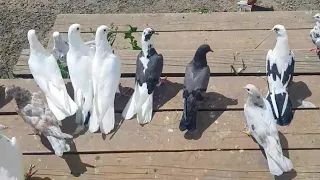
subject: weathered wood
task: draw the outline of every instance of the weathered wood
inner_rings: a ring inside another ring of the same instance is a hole
[[[210,109],[221,110],[233,108],[243,108],[247,93],[241,88],[250,83],[254,84],[263,90],[264,95],[267,91],[267,83],[262,77],[248,76],[244,76],[242,77],[210,77],[210,81],[208,87],[206,100],[201,104],[200,109]],[[320,107],[320,91],[318,90],[319,84],[319,76],[294,76],[294,81],[290,89],[290,97],[294,108],[300,107],[302,100],[306,100],[312,103],[317,107]],[[183,109],[182,99],[183,77],[175,78],[170,78],[169,76],[170,83],[164,84],[156,89],[154,97],[154,109],[168,110]],[[13,84],[23,87],[32,92],[40,91],[33,79],[16,79],[14,80],[0,80],[0,84],[3,85],[0,89],[0,98],[2,99],[0,102],[0,112],[15,112],[15,101],[5,100],[4,97],[4,87]],[[120,82],[122,87],[121,91],[125,92],[129,95],[133,94],[134,78],[121,78]],[[121,96],[115,100],[115,109],[119,111],[123,110],[130,97],[128,96]],[[73,97],[72,85],[70,80],[66,80],[66,85],[70,95]]]
[[[253,12],[249,13],[231,12],[217,12],[205,14],[193,13],[156,13],[126,14],[61,14],[57,16],[55,24],[53,28],[56,31],[67,32],[70,25],[74,23],[78,23],[82,25],[83,29],[88,32],[91,28],[95,30],[99,25],[109,25],[113,22],[115,26],[119,26],[119,30],[127,30],[126,24],[129,25],[138,27],[138,31],[143,31],[144,28],[151,27],[158,31],[174,31],[207,30],[236,30],[259,29],[271,29],[276,24],[281,24],[285,25],[287,29],[306,28],[312,28],[314,23],[312,16],[316,13],[309,11],[276,11],[272,12]]]
[[[208,64],[212,73],[228,73],[232,74],[231,71],[230,65],[234,64],[235,69],[242,68],[242,59],[247,67],[243,73],[264,73],[266,68],[264,67],[266,66],[265,61],[268,50],[238,50],[240,51],[232,50],[215,50],[215,52],[207,54],[207,58]],[[163,73],[184,73],[186,65],[190,62],[195,52],[190,50],[188,51],[166,51],[160,51],[164,58],[164,62]],[[312,72],[316,73],[320,73],[320,65],[318,56],[313,52],[308,51],[310,50],[297,50],[293,49],[296,57],[295,73],[308,73]],[[115,52],[120,58],[122,65],[122,74],[135,73],[136,69],[136,58],[139,51],[129,50],[116,50]],[[27,74],[31,74],[29,70],[28,63],[29,54],[28,49],[24,50],[19,59],[18,62],[14,68],[14,72],[16,75]],[[236,60],[234,60],[234,56],[236,56]],[[235,53],[238,52],[238,55]]]
[[[206,152],[201,151],[193,152],[167,153],[137,153],[129,154],[125,153],[117,154],[76,155],[68,155],[63,159],[53,156],[24,156],[24,161],[26,169],[31,164],[35,164],[39,171],[34,176],[43,178],[48,177],[55,180],[76,179],[115,180],[134,179],[138,180],[145,179],[182,180],[219,180],[226,179],[255,180],[259,179],[266,180],[274,179],[268,169],[267,162],[261,151],[246,151],[242,152],[236,151],[228,151],[224,152],[220,151]],[[317,157],[320,152],[319,150],[314,150],[300,151],[289,151],[289,157],[293,162],[294,170],[279,177],[274,178],[283,180],[294,179],[319,179],[320,175],[318,168],[320,162]],[[70,172],[77,176],[82,175],[76,178]]]
[[[246,30],[244,31],[209,31],[169,32],[162,32],[158,35],[154,35],[152,39],[154,43],[155,48],[161,53],[162,50],[190,50],[195,51],[201,44],[206,43],[210,45],[213,50],[222,49],[248,50],[259,49],[261,50],[266,49],[273,49],[275,45],[276,40],[275,33],[268,30]],[[310,29],[304,29],[300,30],[288,30],[289,41],[292,49],[309,49],[314,46],[310,38]],[[113,45],[113,49],[118,50],[128,50],[132,49],[132,45],[130,44],[128,39],[124,39],[124,33],[118,33],[117,37]],[[93,33],[83,32],[81,35],[82,39],[86,41],[95,39]],[[141,40],[141,33],[133,33],[133,35],[138,42],[138,44],[141,48],[140,38]],[[48,43],[48,49],[53,47],[52,39],[50,35],[50,39]],[[67,33],[61,33],[62,37],[67,40]]]
[[[182,111],[168,111],[164,112],[156,112],[151,123],[142,127],[137,123],[136,119],[124,121],[119,128],[119,123],[123,121],[120,114],[116,114],[116,133],[112,133],[103,138],[100,133],[93,133],[87,132],[83,135],[74,138],[71,147],[71,152],[105,152],[124,151],[128,152],[137,151],[164,151],[216,149],[259,149],[258,145],[250,138],[242,132],[245,124],[244,116],[242,111],[228,111],[198,112],[197,121],[197,132],[191,133],[180,132],[179,127],[179,123],[182,116]],[[300,110],[295,112],[294,119],[289,127],[279,127],[281,143],[284,149],[301,148],[320,148],[320,142],[318,139],[320,132],[319,128],[320,124],[319,118],[320,112],[315,110]],[[26,135],[32,131],[29,126],[24,124],[23,120],[18,116],[0,116],[0,124],[10,127],[1,132],[9,137],[15,136],[23,152],[34,153],[45,153],[50,152],[51,147],[46,139],[35,136]],[[62,121],[62,130],[66,133],[72,134],[76,128],[74,116]]]

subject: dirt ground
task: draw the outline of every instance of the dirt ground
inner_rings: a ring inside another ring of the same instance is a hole
[[[200,9],[206,9],[210,12],[235,11],[235,0],[156,0],[158,1],[150,0],[0,0],[0,73],[0,77],[5,78],[12,77],[11,70],[18,58],[20,53],[23,48],[28,48],[28,43],[26,37],[27,31],[32,28],[36,30],[39,38],[44,44],[46,40],[44,38],[53,25],[57,14],[66,13],[86,13],[90,14],[99,13],[136,13],[159,12],[192,12],[197,11]],[[265,7],[273,7],[275,11],[281,11],[288,10],[292,11],[301,10],[320,10],[320,0],[258,0],[257,6],[258,5]]]

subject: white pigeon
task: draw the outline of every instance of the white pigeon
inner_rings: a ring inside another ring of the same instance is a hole
[[[268,101],[263,97],[258,88],[251,84],[249,84],[244,87],[248,94],[248,97],[244,106],[244,114],[246,121],[246,127],[247,129],[246,134],[253,137],[263,148],[265,152],[267,158],[269,169],[271,174],[279,176],[283,174],[283,172],[289,172],[293,169],[293,165],[290,159],[286,158],[283,154],[278,133],[277,126],[271,107]]]
[[[151,39],[152,35],[156,35],[159,34],[151,28],[146,28],[143,32],[141,37],[142,51],[138,54],[136,62],[136,68],[135,85],[134,92],[122,113],[123,119],[131,119],[137,113],[137,120],[139,124],[145,124],[151,122],[152,118],[153,106],[153,95],[155,88],[163,83],[167,82],[169,81],[160,79],[163,68],[163,56],[157,53],[156,49],[154,47]]]
[[[78,24],[72,24],[69,28],[68,32],[69,46],[69,50],[67,54],[67,62],[70,78],[73,86],[74,92],[74,99],[79,108],[76,114],[76,123],[79,125],[74,133],[77,134],[84,129],[84,126],[88,124],[88,119],[91,113],[93,97],[92,71],[92,61],[94,54],[94,48],[91,48],[84,43],[80,36],[81,31],[80,30],[81,26]]]
[[[54,33],[53,31],[53,44],[54,42],[53,50],[53,54],[57,60],[58,59],[61,63],[62,62],[66,63],[66,57],[67,53],[69,50],[69,46],[68,42],[64,41],[59,32],[55,31]]]
[[[106,134],[110,133],[114,129],[115,119],[114,105],[115,95],[117,90],[121,75],[120,71],[121,65],[119,57],[113,54],[111,47],[107,39],[108,30],[109,30],[107,26],[102,25],[98,28],[96,32],[95,39],[96,51],[93,60],[92,68],[93,86],[94,97],[93,104],[93,110],[92,115],[90,119],[89,126],[89,130],[92,132],[96,132],[100,129],[101,133]]]
[[[41,89],[44,93],[47,99],[48,105],[51,110],[58,120],[62,120],[69,116],[71,116],[76,113],[77,109],[78,109],[76,104],[71,98],[68,93],[58,65],[56,60],[53,55],[48,52],[40,43],[37,38],[34,30],[28,30],[28,39],[30,46],[30,56],[28,62],[30,71],[32,74],[37,84]]]
[[[275,46],[273,50],[269,50],[266,59],[266,73],[268,82],[268,86],[269,90],[267,95],[267,99],[271,104],[273,112],[278,124],[282,126],[286,126],[289,125],[293,117],[292,107],[288,92],[288,87],[292,80],[294,71],[295,59],[295,54],[291,51],[286,30],[283,25],[275,25],[272,30],[276,33],[277,37],[277,41]]]
[[[316,47],[311,49],[311,51],[316,51],[319,57],[320,57],[320,49],[319,51],[320,45],[320,13],[317,13],[317,14],[313,16],[316,21],[316,25],[314,27],[310,32],[310,36],[312,40],[312,41],[316,46]]]
[[[22,161],[22,154],[17,144],[15,136],[11,138],[13,139],[10,139],[3,135],[0,130],[0,145],[1,149],[0,158],[0,179],[3,180],[23,180],[24,178],[23,168]]]

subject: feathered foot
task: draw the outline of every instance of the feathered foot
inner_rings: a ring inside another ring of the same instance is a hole
[[[160,78],[159,82],[159,86],[163,84],[168,83],[171,81],[167,80],[167,76],[163,79]]]
[[[27,180],[31,178],[37,171],[38,170],[33,171],[33,170],[35,167],[35,165],[30,164],[28,171],[26,172],[24,176],[25,178],[25,180]]]
[[[241,132],[245,133],[248,137],[251,137],[251,132],[247,126],[246,124],[244,128],[245,130]]]
[[[311,49],[310,50],[310,51],[314,51],[317,52],[318,48],[319,47],[315,47]]]

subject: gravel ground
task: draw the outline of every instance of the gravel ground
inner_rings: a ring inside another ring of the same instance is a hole
[[[0,72],[0,77],[5,78],[12,77],[11,71],[13,66],[16,62],[22,49],[24,48],[28,48],[28,43],[26,38],[26,34],[29,29],[34,28],[41,42],[46,43],[44,38],[53,25],[57,14],[66,13],[85,13],[89,14],[100,13],[135,13],[158,12],[192,12],[206,8],[210,12],[235,11],[234,0],[162,0],[152,1],[154,0],[104,0],[49,0],[0,0]],[[268,7],[273,7],[275,11],[281,11],[288,10],[292,11],[303,10],[320,10],[320,0],[258,0],[257,5]]]

